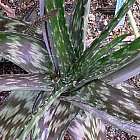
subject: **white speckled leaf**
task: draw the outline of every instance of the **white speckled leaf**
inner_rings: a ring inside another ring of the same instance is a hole
[[[81,56],[83,52],[84,48],[85,39],[87,28],[87,24],[88,16],[90,8],[89,5],[90,7],[90,0],[76,0],[75,2],[74,15],[73,13],[72,24],[70,30],[70,35],[72,36],[70,36],[72,40],[72,43],[74,47],[77,57]]]
[[[52,118],[56,108],[57,108],[58,104],[59,104],[59,100],[55,100],[57,101],[54,101],[50,108],[46,111],[36,125],[36,128],[33,129],[32,138],[33,138],[34,136],[35,140],[37,139],[42,140],[46,140],[49,132],[48,132],[50,121],[51,123]],[[38,131],[38,133],[34,133],[37,131]]]
[[[130,133],[140,136],[140,106],[139,101],[140,103],[140,97],[133,93],[128,91],[125,92],[119,89],[117,89],[99,80],[95,80],[94,82],[81,89],[75,97],[70,97],[66,99],[70,101],[75,105],[87,111],[91,111],[95,112],[93,114],[102,119]],[[101,110],[102,113],[101,114],[99,110]],[[74,103],[75,101],[76,103],[76,104]],[[94,108],[96,107],[97,109]]]
[[[60,69],[67,74],[67,71],[74,60],[75,56],[71,43],[70,38],[69,40],[69,35],[67,30],[65,17],[64,14],[64,0],[45,0],[46,4],[45,3],[46,10],[47,12],[51,11],[55,9],[58,10],[58,13],[54,16],[48,20],[49,26],[49,32],[50,32],[52,36],[52,40],[51,43],[53,43],[56,51],[56,56],[59,60],[60,67],[61,67]]]
[[[37,90],[50,91],[48,90],[52,91],[53,87],[53,84],[51,80],[47,75],[43,74],[28,74],[24,75],[24,74],[22,75],[18,74],[20,75],[4,75],[0,76],[0,91],[18,90]]]
[[[23,125],[24,126],[28,119],[27,118],[32,111],[32,108],[37,95],[40,92],[38,91],[12,91],[9,96],[6,102],[4,102],[4,104],[0,106],[0,133],[3,137],[3,140],[15,140],[15,139],[18,134],[22,129]]]
[[[53,36],[50,28],[49,22],[47,21],[43,22],[42,20],[41,24],[42,24],[41,30],[42,28],[43,41],[44,39],[45,47],[47,48],[49,56],[53,66],[53,68],[56,74],[59,74],[59,67],[58,58],[56,58],[56,53],[54,47],[54,41],[52,39]],[[58,10],[54,10],[49,13],[47,12],[46,14],[44,10],[45,4],[45,0],[39,0],[39,10],[40,14],[39,12],[40,17],[44,17],[42,16],[47,15],[47,17],[50,13],[51,17],[52,17],[56,15],[57,11]]]
[[[17,19],[13,19],[6,17],[0,16],[0,31],[11,32],[19,33],[23,33],[27,28],[27,26],[24,22],[16,20]]]
[[[73,106],[72,104],[64,101],[58,100],[56,100],[49,109],[49,110],[46,111],[43,116],[39,121],[34,130],[35,131],[39,130],[38,131],[38,133],[36,135],[32,134],[32,137],[36,138],[34,139],[45,140],[50,140],[61,139],[69,124],[73,119],[77,113],[78,112],[78,108]]]
[[[53,91],[52,93],[49,97],[45,98],[45,101],[43,105],[41,105],[37,112],[33,115],[32,116],[31,120],[27,123],[26,128],[26,130],[25,128],[19,136],[18,139],[26,140],[25,139],[26,137],[29,133],[34,127],[36,124],[36,122],[38,122],[42,116],[43,116],[46,111],[48,111],[52,104],[60,97],[62,93],[66,92],[68,88],[68,85],[63,86],[65,87],[62,86],[58,91],[57,89],[54,93]]]
[[[64,133],[66,130],[69,124],[73,118],[74,118],[78,111],[78,108],[73,106],[72,104],[64,101],[60,101],[60,102],[56,108],[53,114],[53,116],[50,122],[49,127],[48,139],[46,140],[53,140],[57,139],[58,140],[62,138]]]
[[[37,39],[37,40],[39,39],[40,41],[40,39],[39,35],[35,32],[35,28],[34,28],[28,23],[21,20],[11,18],[2,16],[0,16],[0,32],[14,33],[18,35],[22,35],[21,34],[26,37],[27,36],[31,36]]]
[[[9,140],[15,140],[18,136],[22,130],[26,129],[26,125],[30,120],[33,116],[33,113],[35,113],[40,105],[45,101],[45,99],[51,95],[53,90],[51,91],[49,90],[44,92],[44,91],[37,90],[31,91],[27,90],[21,91],[22,90],[18,90],[16,91],[11,91],[11,92],[7,99],[0,107],[0,133],[3,137],[4,140],[8,139]],[[34,130],[34,135],[36,135],[41,136],[39,135],[40,130],[43,131],[40,128],[40,122],[38,123],[37,121],[38,125],[35,126],[37,127],[36,132]],[[28,130],[27,133],[28,135]],[[28,136],[27,139],[29,138]]]
[[[105,126],[103,122],[98,118],[92,116],[90,113],[86,112],[81,114],[80,114],[76,116],[76,117],[71,123],[68,128],[68,132],[72,137],[75,140],[84,140],[82,139],[89,140],[105,140]]]
[[[50,63],[49,57],[47,52],[43,47],[43,43],[39,42],[36,41],[29,38],[29,39],[22,36],[18,36],[13,34],[5,33],[0,32],[0,55],[16,64],[20,67],[24,69],[25,70],[30,73],[30,72],[35,73],[43,73],[49,71],[50,65],[49,61]]]

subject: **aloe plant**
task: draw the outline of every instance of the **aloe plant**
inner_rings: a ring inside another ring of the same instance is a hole
[[[123,89],[118,89],[111,85],[116,79],[117,72],[119,73],[119,77],[123,76],[125,69],[128,74],[127,67],[130,67],[132,62],[138,63],[140,47],[140,38],[138,38],[129,44],[125,44],[118,48],[118,44],[122,42],[127,35],[123,35],[116,38],[103,47],[100,47],[102,43],[123,17],[136,0],[126,0],[124,4],[105,29],[98,38],[94,40],[90,46],[86,48],[84,43],[87,25],[87,20],[90,4],[90,0],[76,0],[72,17],[70,22],[66,22],[64,10],[64,0],[40,0],[39,3],[40,18],[45,15],[47,16],[46,20],[41,20],[41,27],[33,26],[25,20],[14,19],[1,16],[0,18],[0,22],[4,23],[0,31],[0,44],[1,56],[17,65],[26,71],[29,74],[5,75],[0,76],[0,91],[10,91],[10,94],[6,101],[0,106],[0,133],[3,140],[36,140],[40,139],[43,140],[47,139],[50,140],[63,139],[66,131],[69,133],[74,140],[80,140],[85,139],[89,140],[94,139],[105,139],[105,128],[104,123],[109,123],[125,131],[140,137],[140,101],[139,94],[135,91],[131,92],[123,87]],[[47,14],[52,11],[58,11],[48,17]],[[138,64],[133,66],[134,69],[138,67]],[[127,79],[127,73],[125,79]]]

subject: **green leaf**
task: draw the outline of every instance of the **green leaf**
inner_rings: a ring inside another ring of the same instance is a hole
[[[83,75],[88,74],[86,75],[91,74],[91,70],[95,69],[94,70],[94,74],[96,71],[96,66],[101,67],[103,66],[97,65],[98,64],[98,60],[99,60],[107,56],[108,56],[116,50],[114,49],[118,47],[117,45],[123,41],[127,35],[122,35],[118,37],[113,40],[105,46],[100,48],[95,52],[94,51],[94,55],[93,59],[88,62],[86,60],[86,63],[81,64],[83,65],[82,70],[85,74]],[[89,69],[86,68],[90,65]]]
[[[29,120],[28,116],[32,113],[32,108],[36,97],[39,92],[40,91],[11,91],[11,92],[7,100],[4,104],[0,106],[0,117],[0,132],[4,140],[5,139],[16,139],[17,135],[21,132],[23,127]]]
[[[72,23],[70,27],[72,27],[69,29],[71,40],[75,51],[75,55],[77,56],[78,59],[82,54],[84,49],[84,45],[83,41],[85,41],[86,32],[87,30],[87,26],[88,16],[90,8],[90,0],[76,0],[75,2],[74,15],[73,13]]]
[[[39,90],[48,91],[52,91],[54,83],[53,85],[53,83],[49,77],[50,76],[39,74],[18,74],[20,75],[16,74],[18,75],[4,75],[0,76],[0,90],[3,91],[20,90]]]
[[[86,65],[86,63],[83,64],[82,71],[84,71],[80,74],[86,75],[88,77],[92,76],[93,77],[92,80],[95,79],[99,79],[121,68],[122,68],[128,64],[133,59],[139,54],[140,50],[140,38],[138,38],[133,41],[133,42],[129,44],[124,46],[116,51],[114,47],[114,49],[113,51],[111,50],[107,53],[106,53],[102,56],[101,57],[100,52],[97,52],[97,56],[95,53],[95,61],[94,58],[89,61],[88,60]],[[104,47],[103,50],[104,52]]]
[[[138,53],[139,55],[140,49],[140,38],[135,39],[132,43],[131,43],[126,46],[125,46],[117,51],[114,52],[109,54],[109,55],[99,59],[94,65],[94,68],[89,72],[93,73],[92,72],[96,73],[96,76],[101,77],[105,75],[110,73],[111,72],[115,71],[125,66],[133,59],[137,56]]]
[[[101,33],[99,37],[92,42],[91,46],[87,49],[86,50],[83,55],[80,61],[81,61],[82,64],[83,60],[86,61],[92,59],[94,56],[94,52],[98,50],[100,45],[106,38],[111,32],[123,17],[129,9],[133,4],[136,1],[134,0],[126,0],[124,4],[120,9],[118,12],[111,21],[106,27],[104,31],[102,32]]]
[[[91,111],[93,108],[94,115],[97,117],[101,118],[101,119],[110,123],[113,125],[115,125],[119,128],[135,135],[140,136],[140,104],[139,106],[140,99],[137,95],[129,91],[125,92],[121,91],[123,90],[117,89],[99,80],[95,80],[94,82],[90,84],[78,91],[77,90],[77,95],[72,97],[67,97],[67,100],[65,101],[69,101],[68,100],[75,105],[76,105],[86,111],[93,112]],[[97,111],[95,108],[95,107],[98,109]],[[74,103],[75,101],[76,103],[76,104]],[[100,109],[101,111],[101,112],[99,111]]]
[[[49,25],[48,21],[44,21],[46,22],[42,22],[42,28],[41,26],[44,41],[46,48],[47,48],[50,59],[53,65],[53,69],[55,73],[55,75],[58,75],[58,77],[60,73],[59,64],[58,60],[56,56],[56,52],[54,48],[54,43],[52,39],[52,35],[51,34]],[[44,15],[45,0],[39,0],[39,7],[40,13],[40,17],[43,17]],[[51,16],[51,14],[54,15],[57,13],[57,10],[53,10],[55,11],[51,11],[50,14]],[[50,13],[47,13],[48,18],[49,17],[48,14]]]
[[[60,70],[61,68],[66,75],[68,73],[66,73],[70,66],[70,65],[73,61],[75,57],[73,49],[70,42],[65,20],[64,13],[63,0],[46,0],[46,8],[47,12],[48,12],[55,9],[58,10],[58,14],[54,16],[52,16],[52,18],[48,20],[49,25],[51,34],[52,34],[52,37],[55,49],[56,49],[57,56],[56,56],[59,60],[61,67],[60,65]]]
[[[121,36],[117,37],[114,39],[109,43],[105,46],[98,49],[95,53],[93,59],[94,63],[96,63],[95,59],[96,60],[97,60],[110,54],[111,53],[113,53],[117,48],[118,46],[119,48],[119,44],[124,42],[122,41],[128,36],[125,34],[123,35],[119,35]]]
[[[83,19],[84,17],[84,22],[83,35],[84,51],[85,49],[86,51],[87,46],[88,48],[87,43],[87,34],[89,19],[89,15],[91,10],[90,6],[91,8],[91,0],[88,0],[86,5],[84,7],[85,13],[84,11],[84,15]]]
[[[25,38],[25,37],[20,35],[18,36],[11,33],[2,33],[1,31],[0,36],[0,51],[2,56],[8,60],[12,62],[22,68],[26,71],[30,73],[46,73],[47,71],[51,71],[51,66],[48,54],[44,47],[44,44],[41,42],[35,40],[31,38]]]

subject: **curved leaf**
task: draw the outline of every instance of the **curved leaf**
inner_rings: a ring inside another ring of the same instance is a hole
[[[62,93],[66,92],[66,89],[67,91],[69,85],[64,86],[66,87],[60,87],[62,88],[53,93],[48,97],[47,97],[44,99],[45,101],[34,114],[34,115],[29,116],[31,117],[31,120],[27,123],[22,132],[19,136],[18,139],[26,140],[25,139],[26,137],[34,127],[36,124],[40,119],[47,110],[48,112],[48,110],[51,106],[57,99],[58,98],[59,98]]]
[[[135,58],[134,60],[133,60],[125,66],[122,68],[108,75],[101,79],[111,84],[117,84],[127,80],[134,76],[138,75],[140,71],[140,54],[138,54]]]
[[[53,114],[53,116],[50,122],[49,127],[48,140],[57,139],[59,140],[60,139],[63,137],[64,133],[66,130],[69,124],[73,119],[77,113],[78,112],[78,108],[75,107],[69,103],[64,101],[60,101],[60,102],[56,108]]]
[[[83,62],[81,61],[86,61],[92,59],[94,56],[94,52],[97,51],[100,45],[106,38],[111,32],[123,17],[129,9],[131,7],[135,1],[136,0],[126,0],[124,4],[120,9],[118,12],[111,21],[106,27],[105,30],[101,33],[99,37],[92,42],[91,46],[87,49],[86,50],[83,55],[83,56],[80,61]]]
[[[123,129],[126,131],[138,136],[140,136],[140,106],[139,104],[140,100],[139,96],[138,96],[131,92],[127,91],[128,92],[123,92],[122,90],[114,88],[109,85],[105,84],[105,83],[98,80],[95,80],[94,82],[84,87],[79,91],[75,97],[67,97],[67,100],[71,100],[71,103],[74,103],[75,100],[80,108],[81,104],[82,106],[81,108],[86,110],[87,112],[88,107],[90,108],[94,107],[93,108],[96,114],[95,106],[98,110],[100,110],[104,111],[111,115],[107,115],[106,113],[102,113],[105,114],[105,116],[99,117],[98,115],[97,117],[101,118],[106,121],[110,122],[111,124],[115,125],[121,129]],[[126,121],[126,125],[122,126]],[[122,119],[122,123],[120,120],[118,119]],[[84,108],[83,106],[85,105],[86,107]],[[118,124],[117,126],[117,122],[118,120]],[[115,122],[112,121],[115,120]],[[100,114],[101,116],[101,113],[99,113]],[[102,118],[105,117],[104,119]]]
[[[91,0],[88,0],[86,5],[84,6],[85,10],[84,15],[83,19],[84,17],[84,22],[83,35],[83,37],[84,49],[85,51],[88,46],[87,45],[87,40],[86,42],[87,36],[88,25],[89,21],[88,20],[90,11],[91,9],[90,10],[91,4]]]
[[[10,61],[11,61],[17,65],[22,68],[26,71],[30,73],[46,73],[47,71],[51,71],[50,62],[49,57],[47,51],[43,48],[44,44],[40,42],[38,42],[29,38],[26,38],[22,36],[18,36],[11,33],[12,34],[6,33],[0,33],[0,51],[2,56]]]
[[[29,120],[28,116],[32,113],[32,107],[34,103],[36,97],[39,92],[40,91],[11,91],[11,92],[7,100],[4,104],[0,106],[0,132],[2,136],[2,139],[8,139],[12,140],[16,139],[17,135],[21,132],[23,127]]]
[[[74,140],[84,140],[82,139],[91,140],[105,140],[105,126],[104,124],[100,119],[93,116],[90,113],[86,112],[78,115],[77,115],[75,119],[71,122],[69,128],[68,126],[68,131],[69,135],[71,135]]]
[[[97,64],[98,64],[98,60],[99,60],[109,55],[115,51],[118,46],[116,46],[124,40],[127,35],[122,35],[118,37],[113,40],[105,46],[104,47],[100,47],[95,53],[94,51],[94,55],[93,59],[88,62],[86,60],[86,63],[82,63],[83,67],[82,66],[82,71],[86,74],[91,74],[91,69],[92,71],[94,68],[94,73],[96,73],[95,71],[96,69],[96,65],[99,67],[103,67],[98,65]],[[86,68],[89,67],[88,69]]]
[[[117,37],[114,39],[109,43],[105,46],[100,48],[95,52],[93,60],[94,60],[94,63],[96,59],[97,60],[103,57],[108,55],[116,50],[119,46],[117,46],[121,43],[123,43],[123,41],[127,36],[127,34],[123,34],[125,35],[119,35],[121,36]]]
[[[32,28],[32,26],[30,24],[23,21],[20,21],[20,20],[7,17],[0,16],[0,32],[14,33],[18,35],[22,35],[26,37],[26,36],[30,36],[31,38],[31,36],[37,39],[38,40],[40,40],[40,36],[35,32],[35,28]]]
[[[73,103],[73,105],[74,105],[82,109],[84,108],[84,111],[90,112],[93,116],[93,117],[97,117],[101,119],[102,121],[115,126],[116,127],[126,132],[136,136],[140,137],[140,125],[138,125],[134,123],[127,121],[121,120],[113,116],[109,115],[109,114],[102,111],[97,110],[95,107],[91,107],[91,106],[85,103],[73,100],[70,101],[69,99],[69,101]],[[68,100],[67,98],[66,101],[68,101]]]
[[[4,75],[0,76],[0,91],[4,91],[17,90],[39,90],[48,91],[52,91],[53,87],[53,83],[49,77],[45,75],[37,74],[22,74],[24,75],[18,74],[20,75]]]
[[[61,139],[62,138],[65,131],[66,131],[69,124],[73,119],[77,113],[78,112],[78,108],[76,108],[70,103],[64,101],[58,100],[56,100],[49,109],[49,110],[45,112],[43,116],[36,125],[36,128],[33,129],[33,133],[31,133],[31,135],[32,139],[49,140],[57,139]]]
[[[131,62],[132,58],[133,59],[139,54],[140,50],[140,38],[138,38],[131,43],[127,45],[126,45],[118,50],[107,52],[110,54],[106,55],[103,55],[103,57],[98,57],[98,56],[95,55],[95,63],[94,61],[94,57],[91,61],[87,62],[89,64],[86,65],[84,62],[82,71],[84,72],[84,69],[89,76],[93,76],[94,79],[99,78],[101,78],[121,68],[122,68]],[[85,68],[83,67],[86,67],[86,69],[86,71]],[[97,57],[97,61],[96,58],[96,56]],[[86,66],[89,65],[88,66],[88,68]],[[98,55],[100,56],[100,54]]]
[[[131,62],[131,60],[135,58],[140,52],[140,38],[136,38],[138,39],[135,39],[132,43],[127,45],[128,46],[125,46],[117,51],[114,52],[109,54],[109,55],[99,59],[96,64],[96,65],[93,66],[96,67],[92,70],[95,71],[95,69],[99,72],[95,73],[98,75],[98,74],[102,75],[102,76],[106,74],[117,70],[125,66]]]
[[[44,113],[43,115],[35,125],[31,131],[32,132],[28,135],[26,140],[30,140],[31,137],[33,140],[38,140],[36,139],[42,140],[46,140],[48,136],[48,132],[49,134],[48,130],[50,122],[51,121],[56,108],[58,106],[59,102],[59,100],[55,100],[57,101],[54,101],[50,108],[45,112]],[[46,95],[45,93],[44,95]]]

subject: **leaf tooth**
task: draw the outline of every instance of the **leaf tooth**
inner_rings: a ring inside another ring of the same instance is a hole
[[[34,115],[30,114],[27,119],[26,123],[24,127],[25,130],[27,126],[27,125],[31,120],[33,117],[33,116]]]
[[[86,9],[87,2],[84,6],[83,4],[83,8]]]
[[[38,109],[38,107],[32,114],[33,115],[32,118],[36,113],[37,115]]]
[[[39,106],[38,108],[38,112],[42,110],[42,108],[46,105],[42,106]]]
[[[82,17],[83,21],[85,18],[84,14]]]
[[[44,108],[45,101],[42,101],[44,102],[40,104],[41,109],[43,106]]]
[[[70,27],[69,26],[66,22],[65,25],[66,27]],[[68,34],[70,33],[68,32],[67,32]]]
[[[63,8],[65,8],[65,4],[63,3],[62,7],[63,5]]]

